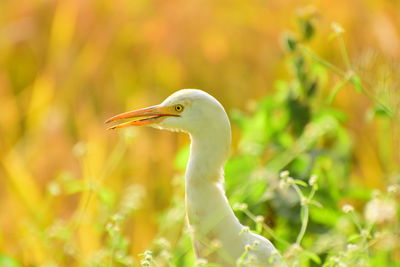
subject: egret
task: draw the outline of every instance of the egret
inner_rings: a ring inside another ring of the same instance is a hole
[[[267,239],[250,231],[240,223],[229,204],[223,188],[224,176],[223,167],[230,151],[231,139],[231,129],[228,117],[223,107],[216,99],[206,92],[195,89],[183,89],[172,94],[159,105],[149,107],[120,114],[108,119],[105,123],[125,119],[133,119],[133,120],[115,125],[108,129],[116,129],[131,126],[148,126],[173,131],[180,131],[189,134],[191,140],[190,155],[185,174],[185,186],[186,194],[185,198],[187,219],[191,234],[195,257],[199,260],[203,259],[210,263],[215,263],[221,266],[235,266],[240,262],[252,262],[248,266],[286,266],[273,244]]]

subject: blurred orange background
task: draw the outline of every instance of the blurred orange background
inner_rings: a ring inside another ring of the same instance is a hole
[[[389,65],[400,60],[400,1],[362,0],[313,1],[251,0],[192,1],[108,0],[90,1],[68,0],[37,0],[23,1],[1,0],[0,6],[0,201],[2,208],[0,216],[0,251],[32,263],[46,262],[55,248],[50,247],[39,231],[70,220],[84,210],[78,229],[83,258],[100,248],[101,238],[92,222],[103,212],[98,202],[105,198],[106,203],[119,203],[133,184],[141,193],[127,234],[132,242],[132,253],[136,255],[146,249],[158,230],[158,213],[168,206],[175,191],[171,182],[177,174],[181,174],[174,165],[173,159],[178,149],[189,142],[187,136],[150,129],[131,129],[119,133],[107,131],[103,123],[106,118],[121,112],[159,103],[174,91],[183,88],[200,88],[215,96],[228,110],[239,109],[251,112],[253,102],[272,92],[276,80],[289,76],[281,43],[282,33],[295,28],[296,16],[305,10],[316,9],[317,35],[310,44],[317,53],[340,67],[344,66],[337,43],[327,38],[332,33],[331,22],[338,22],[346,30],[345,37],[351,60],[357,65],[367,58],[373,63],[364,64],[375,68],[373,55],[379,55]],[[340,91],[334,103],[350,115],[346,124],[354,135],[355,148],[353,178],[371,187],[381,188],[386,185],[384,178],[399,170],[399,131],[383,121],[369,121],[364,114],[371,106],[371,100],[347,86]],[[90,195],[78,189],[87,185],[105,188],[104,195]],[[69,191],[59,185],[67,179],[82,181]],[[366,77],[359,74],[374,89],[376,77]],[[385,163],[379,155],[383,148],[388,157]],[[400,74],[398,64],[391,70]],[[235,131],[235,141],[239,134]]]

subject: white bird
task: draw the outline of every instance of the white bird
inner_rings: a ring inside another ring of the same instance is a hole
[[[105,122],[117,121],[115,120],[134,118],[134,120],[116,125],[108,129],[114,129],[126,127],[144,125],[174,131],[181,131],[189,134],[191,139],[190,156],[187,166],[185,178],[186,186],[186,209],[188,222],[192,235],[192,242],[197,261],[203,259],[210,263],[216,263],[222,266],[237,266],[242,262],[242,266],[286,266],[273,244],[267,239],[251,232],[239,222],[229,204],[223,188],[224,175],[223,166],[229,154],[231,142],[231,129],[228,117],[222,105],[213,97],[204,91],[193,89],[183,89],[174,93],[159,105],[124,113],[113,117]],[[250,262],[244,265],[243,262]]]

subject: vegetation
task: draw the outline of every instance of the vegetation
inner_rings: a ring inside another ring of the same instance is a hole
[[[127,36],[116,34],[116,44],[106,44],[105,38],[94,48],[83,44],[67,45],[74,38],[72,28],[63,19],[76,15],[69,1],[60,2],[55,10],[54,28],[50,29],[47,59],[29,58],[36,54],[26,44],[15,42],[20,48],[10,48],[11,45],[1,44],[9,50],[0,54],[1,64],[5,66],[9,74],[0,74],[0,89],[3,105],[0,116],[1,138],[0,175],[2,176],[0,266],[216,266],[203,260],[195,262],[189,232],[185,225],[183,173],[189,150],[186,139],[173,139],[164,132],[156,150],[146,135],[154,135],[152,130],[127,129],[118,134],[106,132],[100,119],[116,112],[124,111],[123,104],[150,104],[144,92],[131,94],[126,88],[118,92],[90,91],[89,87],[107,87],[107,79],[112,81],[109,87],[143,86],[149,83],[152,70],[157,72],[154,87],[179,85],[179,63],[160,55],[157,69],[150,69],[146,64],[149,59],[140,58],[140,42],[125,46]],[[376,55],[366,54],[356,63],[349,54],[345,43],[345,30],[338,23],[332,23],[330,35],[322,38],[330,40],[331,50],[337,52],[341,60],[327,60],[313,47],[318,30],[316,11],[307,7],[297,14],[294,32],[282,33],[281,41],[284,56],[280,59],[287,67],[274,82],[274,88],[251,105],[247,111],[228,109],[235,132],[234,152],[225,167],[225,188],[230,202],[242,223],[249,226],[249,229],[265,236],[275,244],[290,266],[400,266],[400,159],[398,153],[400,132],[400,94],[398,88],[398,67]],[[356,122],[354,117],[367,122],[375,152],[358,145],[364,133],[350,124]],[[353,98],[365,98],[362,106],[353,110],[353,114],[336,100],[344,89],[351,102]],[[127,66],[134,73],[131,79],[125,69],[124,55],[131,47],[137,56],[137,66]],[[60,56],[73,55],[80,45],[84,51],[78,59],[80,68],[73,69],[66,59]],[[205,44],[212,59],[218,61],[223,45],[215,41],[214,50]],[[122,74],[103,73],[112,58],[120,58],[114,70]],[[163,33],[156,21],[150,27],[151,38]],[[103,58],[96,59],[107,45],[119,47]],[[180,147],[174,161],[155,152],[175,153],[175,145]],[[149,9],[145,4],[124,12],[136,12]],[[20,25],[10,25],[19,29],[36,31]],[[62,76],[66,73],[77,79],[77,82]],[[208,81],[192,79],[207,87]],[[238,266],[247,266],[244,259],[239,259]],[[210,250],[218,249],[218,242],[210,246]],[[202,75],[215,75],[204,69]],[[150,56],[160,50],[146,51]],[[119,100],[109,101],[117,94]]]
[[[393,107],[371,94],[363,85],[361,79],[350,64],[344,45],[343,31],[337,23],[332,24],[334,38],[338,39],[343,58],[348,66],[348,70],[342,70],[321,58],[307,47],[307,43],[312,37],[314,30],[311,17],[303,17],[299,20],[300,36],[293,37],[286,35],[283,41],[288,53],[288,61],[293,77],[289,80],[279,80],[276,84],[276,92],[266,97],[259,102],[254,113],[247,116],[238,111],[233,112],[232,116],[242,132],[238,153],[229,160],[226,167],[226,184],[227,194],[238,216],[257,233],[262,234],[273,240],[285,257],[290,266],[396,266],[400,264],[398,257],[399,249],[399,216],[398,209],[399,186],[397,178],[383,191],[369,189],[349,179],[352,160],[352,142],[348,131],[343,126],[347,115],[331,106],[334,97],[345,84],[350,83],[356,91],[366,94],[375,105],[373,114],[396,125],[399,121]],[[172,266],[192,266],[192,255],[187,256],[188,240],[185,234],[176,249],[169,252],[174,260]],[[332,74],[338,75],[340,79],[327,96],[321,93],[325,80]],[[143,266],[165,262],[157,257],[166,251],[156,251],[154,255],[147,251],[144,255]],[[183,170],[186,157],[179,155],[179,165]],[[359,203],[360,209],[356,210],[351,203]],[[215,266],[212,264],[199,264],[203,266]],[[188,148],[181,152],[187,154]]]

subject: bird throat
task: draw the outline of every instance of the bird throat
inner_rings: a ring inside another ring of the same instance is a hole
[[[193,243],[197,257],[208,258],[214,253],[210,253],[210,248],[216,244],[221,244],[222,248],[224,243],[232,242],[231,238],[236,235],[241,230],[242,226],[237,219],[234,214],[225,195],[223,187],[224,176],[223,175],[223,166],[229,153],[230,140],[230,136],[222,140],[217,137],[211,138],[204,136],[195,136],[191,135],[191,150],[186,172],[186,208],[189,227],[192,233],[192,237]]]

